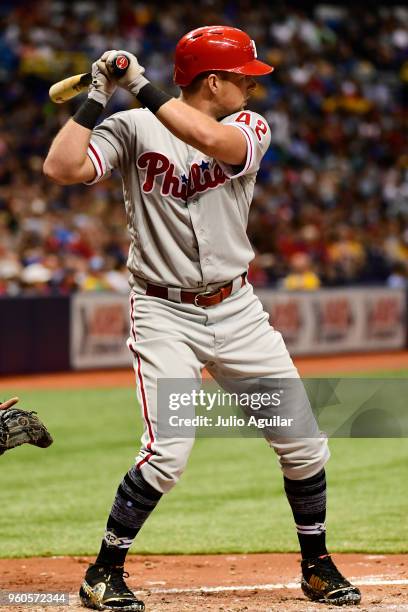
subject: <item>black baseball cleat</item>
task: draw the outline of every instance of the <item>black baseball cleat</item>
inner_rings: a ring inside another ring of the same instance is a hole
[[[79,596],[83,606],[97,610],[115,610],[119,612],[145,612],[145,607],[144,603],[136,598],[134,594],[126,585],[124,578],[130,576],[124,570],[123,566],[106,566],[97,564],[93,564],[89,566],[79,592]]]
[[[343,575],[339,572],[329,554],[320,557],[302,560],[301,564],[302,572],[302,576],[301,587],[303,592],[310,600],[338,606],[355,605],[359,604],[361,600],[361,595],[360,590],[345,579]]]

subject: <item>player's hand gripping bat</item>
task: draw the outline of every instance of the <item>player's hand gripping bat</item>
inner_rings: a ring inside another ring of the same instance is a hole
[[[92,79],[91,73],[82,73],[84,74],[75,75],[62,80],[52,85],[49,91],[49,96],[52,101],[56,103],[63,103],[74,97],[80,93],[86,90],[91,83]],[[127,56],[122,53],[118,53],[113,59],[108,68],[112,75],[118,78],[124,75],[129,65],[129,60]]]

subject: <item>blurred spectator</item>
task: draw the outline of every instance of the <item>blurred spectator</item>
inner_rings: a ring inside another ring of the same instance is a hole
[[[275,263],[275,259],[273,255],[266,253],[262,255],[256,254],[254,258],[250,264],[248,272],[248,279],[251,284],[258,286],[266,286],[270,284],[270,278],[267,272],[272,269]]]
[[[2,257],[0,248],[0,296],[10,296],[17,295],[20,291],[20,286],[19,282],[21,270],[21,265],[16,254],[8,253]]]
[[[22,292],[27,295],[49,295],[51,291],[49,282],[52,275],[50,270],[45,266],[40,263],[32,263],[24,268],[21,274]]]
[[[290,272],[282,281],[282,288],[292,291],[312,291],[318,289],[320,286],[320,280],[316,273],[314,272],[310,257],[307,253],[298,252],[298,253],[293,254],[290,260]]]
[[[106,291],[112,289],[106,277],[105,263],[103,258],[99,256],[95,256],[90,260],[88,271],[84,275],[80,283],[80,288],[85,291]]]
[[[401,262],[394,264],[394,265],[390,275],[387,279],[387,286],[391,288],[401,288],[408,289],[408,270],[407,265]]]
[[[257,285],[281,285],[303,260],[324,286],[397,283],[408,260],[408,158],[404,128],[404,102],[408,81],[408,10],[401,5],[328,4],[290,3],[223,3],[216,0],[166,6],[157,0],[146,4],[129,1],[104,3],[102,11],[97,1],[38,0],[2,3],[0,10],[0,219],[0,296],[31,292],[67,294],[81,289],[127,291],[126,263],[128,243],[121,182],[118,175],[92,187],[80,186],[61,187],[48,181],[41,173],[42,163],[54,134],[80,104],[78,98],[64,105],[52,105],[47,98],[50,84],[66,75],[89,71],[90,63],[106,49],[120,48],[135,52],[154,83],[177,96],[177,90],[172,83],[172,56],[177,40],[189,29],[205,24],[223,23],[246,29],[256,41],[260,55],[276,66],[271,76],[261,80],[250,107],[266,116],[272,128],[272,140],[260,170],[247,228],[257,254],[248,274]],[[109,104],[108,114],[136,105],[134,98],[119,88]],[[38,280],[42,269],[42,280],[32,282],[34,264]]]
[[[362,241],[357,239],[355,230],[349,226],[343,225],[339,225],[333,236],[329,241],[327,249],[328,260],[327,265],[332,266],[335,271],[337,280],[342,284],[352,283],[354,279],[358,279],[365,263],[365,253]]]

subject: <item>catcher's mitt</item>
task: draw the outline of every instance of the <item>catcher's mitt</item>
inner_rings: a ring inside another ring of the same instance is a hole
[[[0,455],[2,455],[5,451],[16,447],[25,443],[31,444],[42,448],[46,448],[52,444],[53,440],[45,426],[33,411],[29,412],[24,410],[12,407],[18,402],[18,397],[14,397],[0,404]]]

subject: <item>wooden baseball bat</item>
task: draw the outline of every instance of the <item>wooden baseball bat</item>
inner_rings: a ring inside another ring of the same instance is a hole
[[[18,397],[14,397],[2,403],[0,400],[0,410],[6,410],[16,404],[19,400],[19,398]]]
[[[63,103],[74,97],[87,89],[93,79],[91,73],[85,73],[83,74],[75,75],[64,79],[52,85],[49,91],[49,98],[55,103]]]
[[[52,85],[49,91],[49,96],[52,101],[56,103],[63,103],[74,97],[87,89],[92,81],[92,77],[91,73],[85,73],[68,77]],[[130,62],[128,57],[123,53],[117,53],[112,59],[108,67],[113,76],[119,78],[125,74]]]

